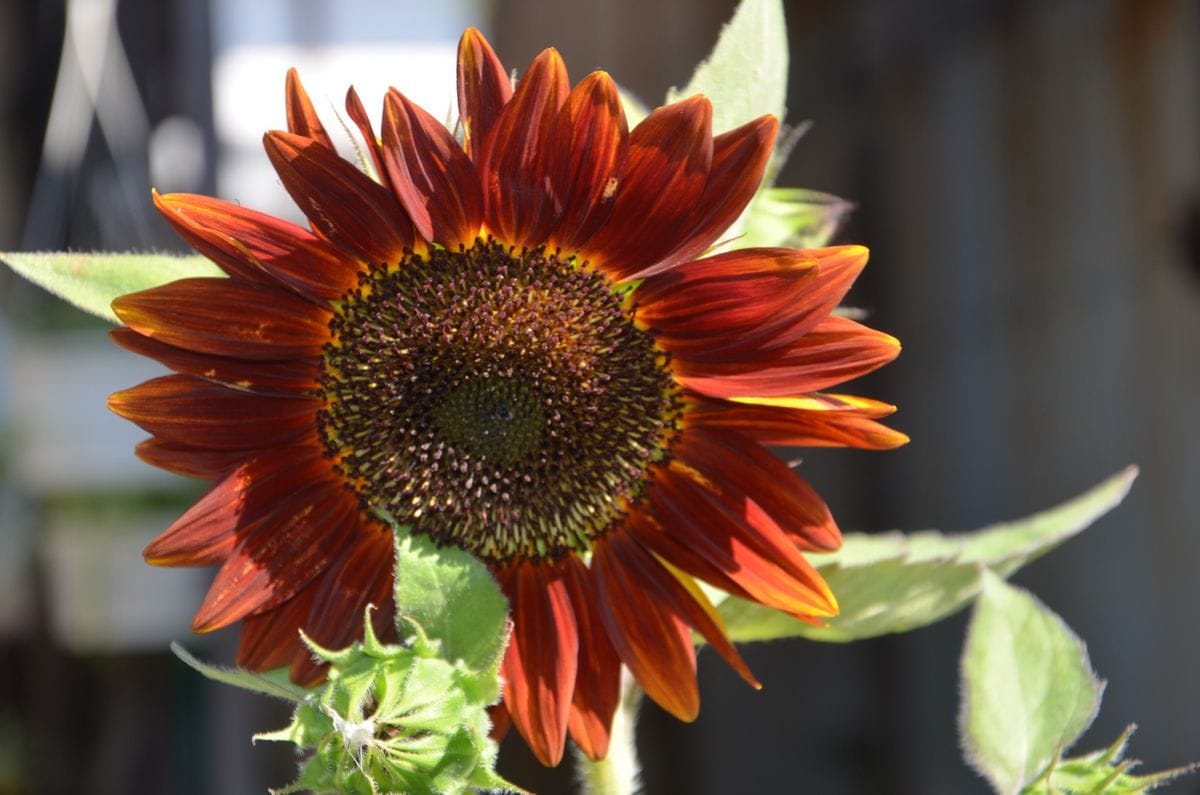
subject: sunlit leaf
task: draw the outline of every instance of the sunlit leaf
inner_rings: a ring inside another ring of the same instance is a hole
[[[1098,710],[1103,684],[1093,673],[1084,644],[1059,617],[1026,592],[1011,585],[987,570],[982,576],[982,589],[969,627],[961,666],[962,698],[960,729],[966,759],[1003,795],[1015,795],[1038,777],[1089,726]]]
[[[851,203],[830,194],[798,188],[769,188],[761,191],[747,213],[741,236],[736,242],[736,248],[767,246],[779,246],[799,248],[813,248],[826,246],[854,207]]]
[[[782,0],[742,0],[729,24],[725,25],[712,52],[696,69],[687,85],[681,90],[672,89],[667,96],[668,103],[697,93],[706,95],[713,103],[713,130],[719,134],[768,113],[782,120],[785,114],[788,62],[788,48]]]
[[[1137,474],[1132,466],[1076,498],[1054,508],[1018,521],[999,524],[970,533],[946,535],[932,530],[904,535],[897,532],[877,535],[847,534],[842,548],[836,553],[811,557],[837,597],[842,612],[824,627],[815,627],[758,604],[727,596],[718,607],[733,640],[754,641],[796,636],[831,642],[843,642],[913,629],[933,623],[965,607],[979,593],[981,573],[986,567],[1005,577],[1086,528],[1122,501]]]
[[[240,688],[298,703],[306,703],[311,692],[289,681],[287,667],[264,673],[256,673],[241,669],[230,669],[203,663],[193,656],[177,643],[171,643],[171,651],[183,662],[209,679]]]
[[[411,621],[424,638],[438,645],[438,655],[450,662],[460,661],[469,669],[484,672],[497,671],[506,643],[507,603],[487,567],[470,553],[453,547],[439,547],[426,536],[411,534],[398,526],[396,536],[397,569],[395,599],[398,619],[402,620],[401,631],[408,635],[414,628],[404,626],[403,621]]]
[[[225,274],[210,261],[198,256],[183,257],[170,255],[54,252],[0,252],[0,260],[20,275],[83,310],[114,323],[119,322],[111,308],[112,301],[121,295],[146,289],[187,277],[219,277]]]

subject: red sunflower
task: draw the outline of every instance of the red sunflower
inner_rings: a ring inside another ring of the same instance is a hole
[[[892,337],[831,313],[868,258],[857,245],[814,250],[746,249],[697,260],[741,213],[761,181],[778,125],[769,115],[714,137],[709,100],[699,95],[658,109],[628,132],[615,84],[596,71],[571,89],[561,56],[550,48],[537,57],[516,88],[483,36],[469,29],[460,42],[457,79],[463,141],[393,88],[386,97],[380,138],[351,88],[346,109],[365,139],[375,177],[339,157],[294,72],[286,81],[288,132],[267,132],[264,145],[281,181],[310,221],[311,230],[220,200],[192,195],[155,196],[155,204],[182,237],[230,277],[186,279],[117,299],[115,341],[176,371],[111,397],[111,408],[153,434],[137,453],[152,465],[215,482],[203,497],[145,550],[156,566],[221,566],[192,626],[201,633],[242,621],[237,664],[257,671],[289,664],[297,682],[314,682],[322,672],[298,639],[299,628],[328,648],[355,640],[366,603],[390,604],[393,541],[377,510],[441,543],[467,549],[487,562],[511,603],[513,634],[504,662],[504,708],[542,763],[557,764],[568,732],[590,758],[605,756],[623,664],[655,702],[685,721],[698,714],[693,628],[750,683],[757,686],[692,577],[807,621],[836,614],[835,599],[802,552],[835,550],[841,534],[814,490],[763,445],[895,447],[907,439],[876,422],[894,409],[877,401],[820,392],[893,360],[900,347]]]

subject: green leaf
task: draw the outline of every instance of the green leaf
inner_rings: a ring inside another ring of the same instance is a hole
[[[453,547],[438,547],[427,536],[408,533],[403,527],[396,527],[396,571],[395,600],[398,617],[416,624],[419,633],[439,646],[439,656],[451,662],[461,661],[469,669],[484,672],[497,671],[506,644],[507,603],[487,567],[471,554]],[[408,627],[400,626],[402,633],[408,631]]]
[[[1139,764],[1137,760],[1123,758],[1128,741],[1136,727],[1130,724],[1115,742],[1105,749],[1069,759],[1055,758],[1038,779],[1022,790],[1023,795],[1141,795],[1197,769],[1195,764],[1143,775],[1132,773],[1133,768]]]
[[[731,129],[769,112],[782,121],[785,114],[788,62],[788,47],[782,0],[742,0],[730,22],[724,27],[712,52],[696,69],[690,81],[682,91],[672,89],[667,96],[668,103],[699,93],[707,96],[713,102],[713,129],[717,134]]]
[[[51,252],[0,252],[0,260],[20,275],[83,310],[114,323],[119,322],[111,308],[112,301],[119,296],[157,286],[186,277],[219,277],[225,275],[214,263],[200,256],[181,257],[169,255]]]
[[[283,668],[263,673],[255,673],[240,669],[228,669],[203,663],[193,656],[177,643],[172,643],[170,647],[173,653],[183,662],[209,679],[250,691],[275,697],[300,704],[307,703],[312,692],[291,682],[288,678],[288,668]]]
[[[1058,617],[1027,592],[1007,584],[996,574],[985,571],[982,577],[982,590],[968,630],[961,668],[963,698],[960,713],[960,730],[967,761],[988,779],[999,794],[1014,795],[1036,779],[1090,724],[1098,709],[1104,684],[1094,675],[1083,643]]]
[[[851,203],[827,193],[799,188],[767,188],[760,192],[749,209],[737,247],[781,246],[799,248],[815,248],[827,245],[853,207]]]
[[[1138,472],[1132,466],[1071,501],[1021,520],[996,525],[970,533],[949,536],[931,530],[905,535],[898,533],[877,535],[847,534],[842,548],[833,555],[810,556],[839,601],[841,613],[822,628],[806,624],[776,610],[732,597],[725,598],[717,607],[734,641],[757,641],[797,636],[828,642],[844,642],[914,629],[931,624],[965,607],[979,593],[982,570],[990,569],[1005,577],[1075,535],[1122,502]]]

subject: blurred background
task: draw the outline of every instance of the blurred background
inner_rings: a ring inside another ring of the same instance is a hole
[[[1135,461],[1143,471],[1128,501],[1105,520],[1018,576],[1088,642],[1094,667],[1109,683],[1100,716],[1078,750],[1107,746],[1128,722],[1140,723],[1131,750],[1151,770],[1200,759],[1200,589],[1200,409],[1200,3],[1172,0],[787,0],[792,55],[788,122],[813,121],[780,182],[837,193],[858,205],[840,240],[869,244],[873,260],[849,300],[906,345],[900,360],[852,390],[901,405],[895,423],[915,440],[896,453],[806,452],[802,471],[823,491],[845,530],[968,529],[1049,507]],[[732,12],[735,0],[455,0],[440,3],[357,0],[0,0],[0,250],[182,250],[149,205],[149,189],[203,192],[296,217],[258,144],[263,130],[284,127],[283,72],[295,64],[328,125],[350,81],[373,108],[392,83],[437,115],[452,113],[455,42],[465,25],[482,27],[509,68],[523,69],[542,46],[558,46],[576,80],[601,67],[650,105],[686,81]],[[154,366],[107,343],[104,326],[0,271],[0,793],[255,793],[291,780],[294,762],[287,748],[250,745],[250,734],[283,725],[286,707],[202,680],[166,652],[172,638],[214,661],[231,661],[235,635],[190,636],[187,629],[210,573],[145,567],[139,552],[202,488],[142,465],[131,454],[140,432],[105,412],[105,395],[156,374]],[[962,763],[956,738],[957,672],[965,615],[924,630],[842,647],[795,641],[744,649],[765,690],[751,692],[709,652],[701,652],[703,711],[690,726],[645,706],[639,736],[647,792],[974,793],[988,790]],[[570,770],[544,771],[510,741],[501,770],[541,793],[570,791]],[[1200,792],[1196,776],[1167,791]]]

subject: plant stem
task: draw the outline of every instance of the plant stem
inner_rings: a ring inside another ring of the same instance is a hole
[[[583,794],[588,795],[632,795],[639,790],[640,767],[637,757],[635,728],[637,712],[642,694],[627,671],[623,673],[621,698],[614,717],[608,754],[604,759],[593,761],[589,759],[576,748],[575,752]]]

